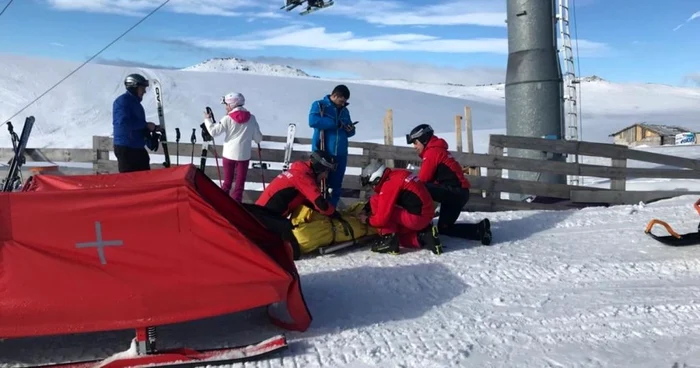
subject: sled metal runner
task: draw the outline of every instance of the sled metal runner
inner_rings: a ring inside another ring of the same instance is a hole
[[[691,246],[700,244],[700,223],[698,226],[698,231],[693,233],[681,234],[677,233],[667,222],[657,219],[652,219],[647,225],[645,229],[645,233],[654,239],[666,245],[673,246]],[[670,235],[659,236],[652,233],[651,231],[654,225],[661,225]],[[698,199],[693,206],[697,213],[700,214],[700,199]]]
[[[288,348],[286,337],[282,335],[277,335],[265,340],[250,345],[234,347],[202,350],[196,350],[188,348],[178,348],[159,351],[155,346],[155,336],[151,328],[141,328],[136,330],[136,337],[132,342],[130,349],[124,352],[116,354],[106,359],[44,365],[38,366],[46,368],[129,368],[152,367],[194,367],[210,365],[221,365],[242,362],[248,362],[260,359],[268,355]]]

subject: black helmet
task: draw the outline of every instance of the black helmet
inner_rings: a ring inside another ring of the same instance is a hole
[[[407,144],[411,144],[416,140],[425,145],[430,139],[433,135],[434,132],[431,126],[427,124],[420,124],[411,130],[410,134],[406,134],[406,140]]]
[[[124,84],[127,90],[134,90],[138,87],[140,86],[147,87],[149,86],[149,81],[143,76],[139,74],[131,74],[125,77]]]
[[[318,150],[311,153],[310,157],[311,165],[312,170],[317,174],[321,174],[321,173],[335,170],[337,165],[335,159],[326,151]]]

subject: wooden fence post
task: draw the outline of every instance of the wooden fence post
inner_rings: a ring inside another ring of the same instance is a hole
[[[464,111],[464,116],[465,126],[467,137],[467,153],[474,153],[473,135],[472,120],[471,110],[469,106],[465,106]]]
[[[493,179],[502,179],[502,169],[489,167],[487,170],[487,177]],[[489,144],[488,155],[503,156],[504,151],[504,147],[499,147]],[[493,187],[491,187],[486,189],[486,197],[493,200],[497,200],[501,199],[501,192],[495,191]],[[492,186],[496,184],[496,180],[491,180]]]
[[[626,183],[627,177],[620,179],[615,179],[611,180],[611,184],[610,189],[614,190],[618,190],[625,191],[626,187]],[[614,157],[611,161],[611,166],[615,168],[623,168],[623,169],[627,167],[627,159],[614,159]]]
[[[462,118],[460,115],[456,115],[455,118],[455,122],[456,144],[456,151],[461,152],[463,152],[462,128]]]
[[[385,115],[384,120],[384,144],[390,146],[394,145],[393,139],[394,135],[393,130],[393,109],[388,109]],[[390,159],[384,160],[386,166],[391,168],[395,167],[395,161]]]

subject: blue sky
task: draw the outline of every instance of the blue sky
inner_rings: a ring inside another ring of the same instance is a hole
[[[348,76],[366,78],[400,78],[471,84],[503,82],[507,58],[506,0],[336,0],[336,5],[306,16],[298,16],[298,9],[289,13],[279,9],[284,0],[172,0],[167,5],[102,54],[97,62],[125,65],[184,67],[215,57],[235,56],[253,60],[288,64],[319,76]],[[577,27],[580,53],[579,65],[584,76],[595,74],[609,80],[621,82],[647,82],[683,85],[700,82],[700,2],[696,0],[570,0]],[[84,61],[158,5],[163,0],[15,0],[0,19],[0,52]],[[8,0],[0,0],[1,9]]]

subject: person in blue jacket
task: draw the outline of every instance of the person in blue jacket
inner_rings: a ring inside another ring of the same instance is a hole
[[[309,118],[309,126],[314,129],[312,140],[313,150],[324,150],[328,152],[334,157],[336,164],[336,170],[329,174],[326,184],[328,188],[332,190],[329,201],[336,207],[340,198],[342,185],[347,164],[348,146],[348,138],[354,136],[356,131],[348,109],[350,94],[348,87],[344,85],[338,85],[333,90],[330,95],[326,95],[324,98],[313,102],[310,109]],[[324,137],[324,146],[320,147],[322,132]]]
[[[116,98],[113,103],[113,138],[114,150],[118,163],[118,169],[120,173],[150,170],[150,157],[145,147],[146,145],[152,150],[157,149],[158,140],[153,138],[151,133],[160,128],[154,123],[146,121],[145,112],[141,102],[149,84],[148,80],[140,74],[129,74],[124,81],[126,92]]]

